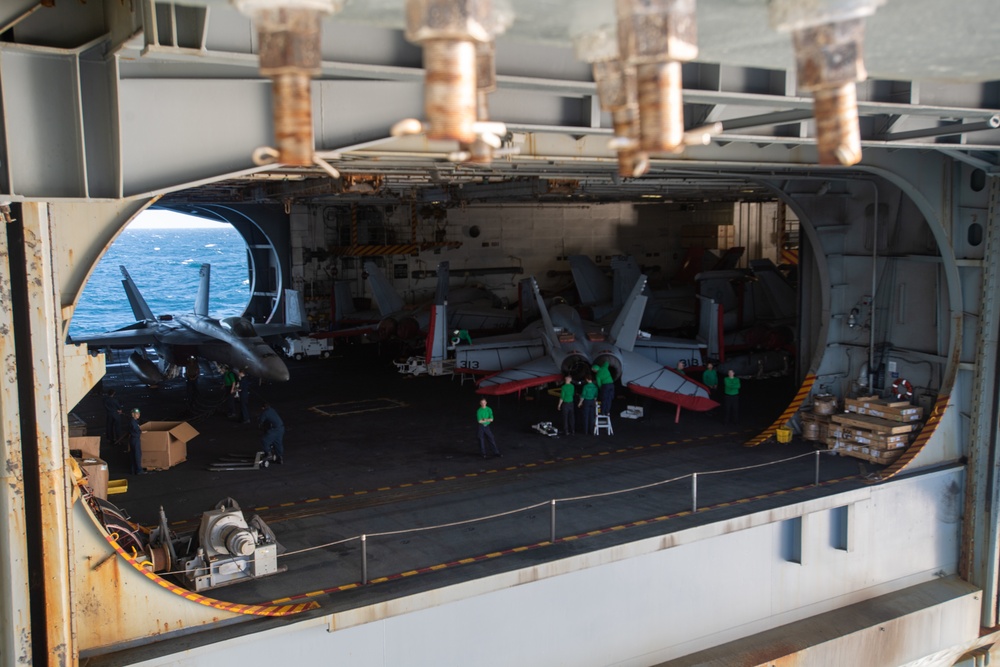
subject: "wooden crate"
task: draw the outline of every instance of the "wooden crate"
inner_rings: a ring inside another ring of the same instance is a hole
[[[902,455],[903,449],[887,450],[880,450],[857,444],[839,442],[831,446],[831,450],[835,451],[841,454],[864,460],[870,462],[884,465],[894,462]]]
[[[919,423],[913,422],[906,423],[885,419],[879,417],[857,413],[848,412],[837,414],[832,416],[833,423],[851,428],[864,430],[883,435],[893,435],[909,433],[919,428]]]
[[[882,450],[905,448],[909,443],[913,433],[908,433],[892,435],[885,435],[862,429],[857,429],[839,425],[829,431],[829,439],[846,443],[862,445]]]
[[[911,422],[923,420],[923,407],[913,405],[905,401],[888,401],[874,396],[854,398],[845,398],[844,404],[845,410],[858,414],[867,415],[898,422]]]

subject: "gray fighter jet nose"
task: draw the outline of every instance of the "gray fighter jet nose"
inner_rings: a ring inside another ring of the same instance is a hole
[[[290,375],[287,367],[279,357],[275,356],[271,356],[262,360],[262,377],[267,380],[284,382],[289,380]]]

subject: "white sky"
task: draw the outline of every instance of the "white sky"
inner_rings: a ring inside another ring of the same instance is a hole
[[[217,222],[198,217],[161,209],[151,209],[143,212],[136,217],[134,221],[129,224],[130,228],[139,229],[162,228],[212,228],[227,227],[228,223]]]

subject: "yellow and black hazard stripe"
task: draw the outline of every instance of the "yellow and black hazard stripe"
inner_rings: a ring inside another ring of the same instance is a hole
[[[946,410],[950,395],[938,395],[927,421],[921,429],[914,440],[905,450],[897,460],[881,471],[879,475],[880,479],[888,479],[905,469],[908,465],[926,445],[938,426]]]
[[[114,550],[132,566],[146,577],[161,587],[173,593],[190,601],[217,609],[240,614],[262,616],[288,616],[319,607],[318,603],[314,601],[278,605],[270,603],[251,605],[227,602],[203,596],[174,584],[155,573],[134,557],[126,552],[110,535],[105,535],[107,540]]]
[[[816,375],[809,374],[805,379],[792,401],[783,412],[779,418],[758,435],[752,439],[744,443],[744,447],[754,447],[759,445],[775,435],[778,428],[782,427],[797,413],[806,397],[808,396],[816,380]]]

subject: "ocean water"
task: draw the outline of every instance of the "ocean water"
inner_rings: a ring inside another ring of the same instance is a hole
[[[176,227],[142,228],[131,226],[124,230],[98,264],[84,288],[70,325],[70,337],[104,332],[132,324],[135,320],[122,285],[120,265],[124,265],[153,312],[158,315],[191,313],[193,309],[199,282],[199,268],[204,262],[211,265],[209,312],[212,317],[219,318],[242,314],[250,298],[250,289],[246,245],[239,233],[229,225],[215,225],[211,227],[193,228]]]

